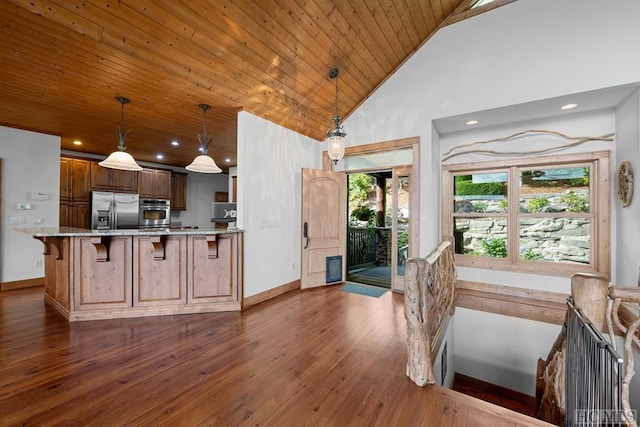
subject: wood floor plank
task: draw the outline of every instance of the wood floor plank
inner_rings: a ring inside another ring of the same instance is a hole
[[[495,425],[534,426],[546,424],[520,414],[437,386],[418,387],[406,377],[406,325],[403,313],[403,295],[389,292],[376,298],[342,292],[336,287],[291,292],[238,313],[213,313],[69,323],[43,303],[43,291],[37,288],[0,293],[0,426],[29,425],[56,425],[109,426],[113,425],[230,426],[285,425],[332,426]]]

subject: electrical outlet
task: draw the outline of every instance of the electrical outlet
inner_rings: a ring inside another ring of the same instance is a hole
[[[293,261],[291,265],[291,270],[294,271],[295,271],[296,265],[295,261],[294,263]]]
[[[15,217],[10,217],[10,224],[13,225],[21,225],[25,224],[26,220],[26,217],[22,216],[17,216]]]
[[[43,266],[43,263],[41,259],[36,259],[34,263],[34,266],[38,268]]]

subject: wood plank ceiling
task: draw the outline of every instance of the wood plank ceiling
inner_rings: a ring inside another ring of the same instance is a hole
[[[335,111],[335,82],[328,78],[329,69],[339,67],[339,114],[345,118],[440,27],[514,0],[501,0],[477,10],[467,10],[474,0],[372,0],[361,1],[317,0],[0,0],[0,125],[62,136],[62,149],[105,155],[116,149],[121,106],[114,98],[122,95],[132,101],[124,107],[126,128],[132,130],[127,139],[127,149],[137,160],[184,167],[198,154],[197,134],[202,133],[204,115],[197,105],[204,102],[214,107],[207,114],[207,130],[214,138],[208,152],[222,168],[236,165],[236,139],[237,111],[244,110],[317,140],[322,140]],[[180,141],[180,147],[170,146],[172,140]],[[80,147],[71,144],[75,140],[83,141]],[[157,160],[156,154],[164,154],[164,160]]]

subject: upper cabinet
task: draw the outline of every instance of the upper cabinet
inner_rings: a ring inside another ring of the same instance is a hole
[[[171,189],[171,210],[187,210],[187,174],[173,172],[171,178],[172,178]]]
[[[81,228],[89,228],[89,200],[91,188],[90,183],[90,166],[91,162],[87,160],[65,157],[60,157],[60,191],[59,226],[69,226]]]
[[[141,197],[145,197],[165,199],[171,199],[172,174],[171,171],[156,169],[144,168],[142,171],[138,172],[138,182],[137,191]]]
[[[106,168],[98,165],[98,162],[91,162],[91,188],[95,190],[100,190],[124,192],[136,193],[138,190],[138,174],[134,171],[130,171]]]
[[[75,158],[61,157],[60,160],[60,198],[67,200],[74,199],[79,200],[88,201],[90,193],[90,161]]]

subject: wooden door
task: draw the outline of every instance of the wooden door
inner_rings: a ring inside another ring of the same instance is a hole
[[[310,288],[344,281],[346,265],[344,257],[346,245],[346,173],[302,168],[302,237],[301,288]],[[327,276],[327,265],[328,257],[330,262],[330,272]],[[336,273],[335,268],[340,268]]]

